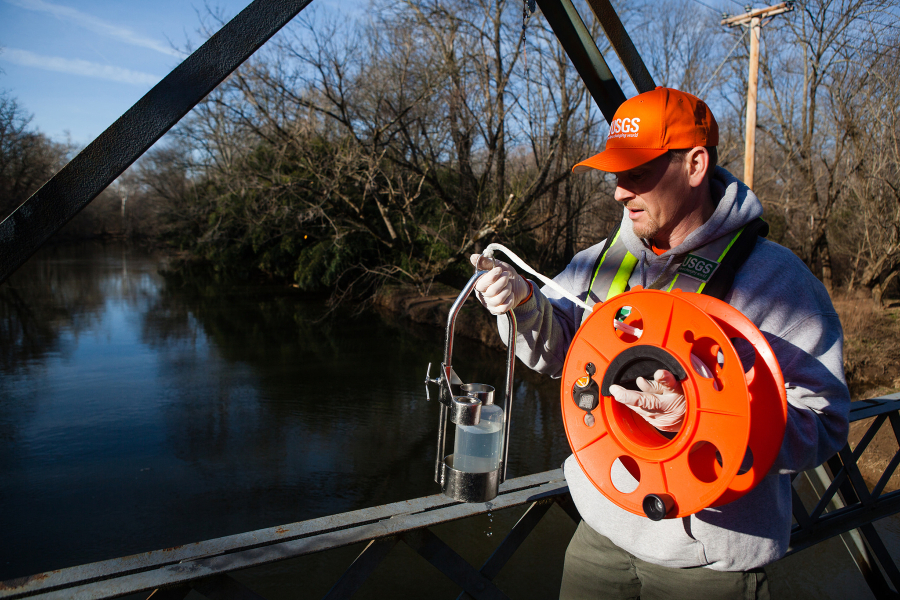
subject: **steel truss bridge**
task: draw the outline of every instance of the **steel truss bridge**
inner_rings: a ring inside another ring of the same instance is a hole
[[[413,549],[460,588],[460,598],[499,599],[508,597],[493,583],[496,576],[555,503],[575,521],[580,521],[560,469],[506,481],[494,502],[462,505],[441,495],[432,496],[121,558],[0,582],[0,598],[94,599],[143,594],[156,600],[182,599],[194,591],[212,600],[263,598],[233,577],[235,571],[366,542],[365,549],[348,567],[324,598],[350,598],[400,541]],[[22,265],[43,243],[87,205],[256,50],[313,0],[255,0],[175,69],[0,224],[0,284]],[[795,476],[790,554],[839,535],[876,598],[900,598],[900,572],[872,523],[900,511],[900,490],[884,491],[900,460],[900,445],[873,488],[868,488],[856,463],[879,430],[889,428],[895,442],[900,438],[900,396],[896,395],[853,403],[850,420],[874,419],[856,448],[847,446],[817,469]],[[626,98],[571,0],[537,0],[538,5],[607,121]],[[472,566],[433,532],[434,526],[522,505],[528,508],[483,565]],[[656,87],[609,0],[586,0],[639,93]],[[812,489],[815,497],[801,499],[800,488]]]

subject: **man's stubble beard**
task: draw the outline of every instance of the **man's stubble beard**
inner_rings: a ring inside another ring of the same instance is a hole
[[[660,232],[660,226],[652,219],[648,217],[648,222],[643,225],[638,225],[632,222],[633,233],[639,238],[651,241]]]

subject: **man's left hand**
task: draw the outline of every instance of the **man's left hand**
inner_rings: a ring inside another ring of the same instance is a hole
[[[479,300],[492,314],[501,315],[516,307],[530,296],[531,292],[530,284],[517,274],[514,268],[507,263],[477,254],[473,254],[470,258],[473,265],[478,269],[487,271],[477,280],[475,288]]]

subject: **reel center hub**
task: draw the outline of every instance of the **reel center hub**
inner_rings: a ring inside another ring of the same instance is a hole
[[[619,439],[621,445],[629,450],[633,455],[649,459],[659,459],[659,449],[671,444],[671,453],[678,452],[675,441],[681,432],[674,434],[664,434],[655,428],[629,408],[611,397],[610,385],[618,385],[630,390],[641,391],[636,382],[640,376],[651,382],[657,370],[663,369],[672,373],[678,381],[686,385],[688,374],[681,362],[668,349],[647,345],[634,345],[625,349],[610,362],[603,376],[600,391],[606,403],[611,420],[610,432]]]

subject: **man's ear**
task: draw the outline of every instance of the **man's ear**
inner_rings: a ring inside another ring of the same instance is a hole
[[[689,180],[690,185],[695,188],[700,186],[703,182],[707,174],[710,162],[710,157],[707,149],[702,146],[697,146],[690,150],[685,157],[685,163],[688,170]]]

